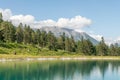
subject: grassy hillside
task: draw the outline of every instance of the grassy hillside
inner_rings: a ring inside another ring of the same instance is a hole
[[[1,41],[0,46],[0,54],[15,55],[15,54],[18,55],[30,55],[37,56],[35,55],[42,56],[62,56],[75,55],[79,55],[81,54],[76,54],[67,52],[62,50],[54,51],[52,51],[47,48],[41,48],[36,45],[27,44],[29,45],[27,45],[15,43],[2,43]]]
[[[77,53],[68,52],[61,50],[56,51],[52,51],[47,48],[41,48],[36,45],[32,45],[28,44],[29,45],[14,43],[6,43],[0,42],[0,59],[23,59],[23,60],[27,58],[69,58],[73,59],[75,58],[79,58],[85,60],[83,59],[94,60],[119,60],[120,58],[119,56],[86,56],[83,54],[79,53],[75,54]],[[16,52],[16,56],[15,54]]]

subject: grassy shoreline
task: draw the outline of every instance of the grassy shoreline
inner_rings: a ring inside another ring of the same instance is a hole
[[[48,59],[50,60],[54,59],[69,60],[73,60],[71,59],[76,60],[120,60],[120,56],[86,56],[81,53],[69,52],[63,51],[65,50],[52,51],[47,48],[41,48],[39,51],[38,47],[31,45],[27,45],[15,43],[0,43],[0,61],[9,60],[13,59],[16,60],[40,60],[44,59],[44,60]],[[16,53],[16,55],[13,54]]]
[[[43,56],[35,55],[37,56],[33,55],[18,55],[4,54],[0,54],[0,60],[13,60],[11,59],[16,60],[52,60],[56,59],[60,60],[58,59],[63,60],[120,60],[120,56],[83,56],[79,55],[81,56],[75,55],[61,56]]]

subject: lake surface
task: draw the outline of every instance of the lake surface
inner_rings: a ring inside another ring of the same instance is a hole
[[[0,62],[0,80],[120,80],[120,61],[88,61],[72,60],[74,61],[66,60],[47,60],[45,61],[24,61],[4,62]]]

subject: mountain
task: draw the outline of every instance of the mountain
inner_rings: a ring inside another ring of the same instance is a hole
[[[120,40],[115,40],[117,41],[114,41],[108,45],[114,44],[114,46],[117,42],[117,44],[120,48]]]
[[[72,29],[65,28],[55,27],[43,27],[40,29],[47,32],[51,31],[56,37],[58,37],[64,33],[62,32],[64,32],[66,36],[71,37],[71,34],[76,41],[81,39],[83,37],[85,39],[89,39],[92,43],[96,45],[96,44],[100,43],[99,42],[87,34],[88,33],[82,32],[78,32]]]

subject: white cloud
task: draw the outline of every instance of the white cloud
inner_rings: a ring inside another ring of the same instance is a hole
[[[92,22],[91,20],[81,16],[76,16],[70,19],[66,18],[62,18],[58,19],[57,24],[57,26],[61,27],[65,27],[73,29],[79,29],[83,27],[89,26]]]
[[[33,26],[38,28],[47,26],[52,27],[50,26],[55,26],[56,22],[50,19],[46,20],[40,21],[35,21],[33,24]]]
[[[17,24],[21,23],[29,25],[35,22],[33,21],[35,20],[33,16],[29,15],[24,15],[26,16],[22,15],[13,15],[15,16],[11,16],[10,19],[14,25],[19,25]]]
[[[35,28],[39,28],[43,26],[51,26],[66,27],[72,29],[80,29],[87,26],[91,25],[92,21],[91,20],[81,16],[76,16],[72,18],[60,18],[56,21],[55,21],[51,19],[46,20],[38,21],[35,20],[34,16],[30,15],[13,15],[11,10],[9,9],[0,9],[0,12],[4,13],[3,14],[3,18],[4,20],[8,20],[13,21],[11,22],[15,25],[18,25],[20,23],[26,24],[30,25],[30,26]]]
[[[93,22],[91,20],[80,16],[75,16],[75,17],[70,19],[66,18],[60,18],[56,21],[55,21],[51,19],[40,21],[34,21],[32,25],[33,26],[36,28],[38,28],[44,26],[53,26],[64,27],[72,29],[80,29],[84,27],[88,26]]]
[[[0,12],[2,13],[4,21],[5,20],[9,20],[12,15],[12,13],[10,9],[1,9],[0,7]]]

